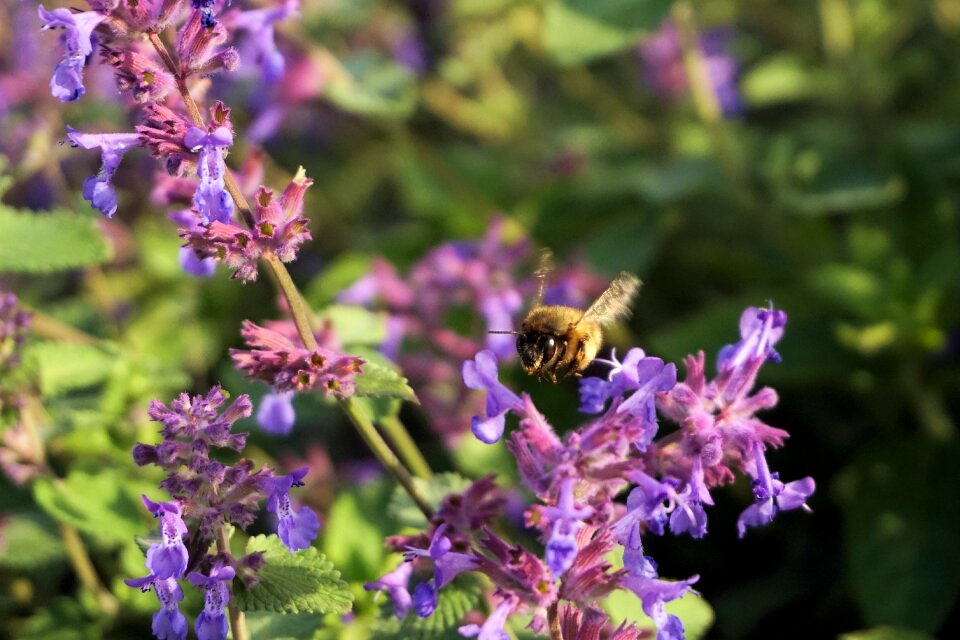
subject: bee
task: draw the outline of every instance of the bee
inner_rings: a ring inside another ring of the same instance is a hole
[[[595,358],[603,342],[602,326],[630,316],[630,305],[641,284],[637,276],[625,271],[621,272],[598,298],[585,310],[567,306],[542,304],[546,281],[553,268],[552,252],[544,249],[540,255],[539,265],[534,275],[538,282],[537,293],[519,331],[494,331],[490,333],[507,333],[517,335],[516,346],[524,371],[542,381],[548,380],[556,383],[558,379],[572,374],[579,377],[581,373]]]

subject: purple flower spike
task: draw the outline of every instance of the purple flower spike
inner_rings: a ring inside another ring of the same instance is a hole
[[[363,588],[368,591],[386,591],[392,602],[395,614],[398,619],[403,618],[411,608],[412,600],[408,588],[409,581],[414,565],[410,562],[404,561],[397,568],[383,576],[377,581],[365,583]]]
[[[553,575],[558,578],[564,574],[573,563],[577,552],[576,539],[576,534],[584,525],[583,520],[591,516],[595,510],[591,507],[575,507],[573,492],[574,479],[569,477],[563,480],[557,507],[548,507],[543,510],[543,514],[554,524],[545,551],[545,559]]]
[[[270,434],[279,436],[289,434],[293,428],[296,416],[292,402],[294,391],[285,391],[266,394],[262,399],[257,414],[257,422],[263,430]]]
[[[125,584],[132,587],[147,591],[153,586],[161,607],[154,615],[152,621],[152,634],[159,640],[185,640],[188,633],[188,626],[186,618],[179,610],[179,602],[183,600],[184,594],[176,579],[172,578],[160,579],[153,575],[142,578],[124,580]]]
[[[778,479],[778,474],[770,472],[761,444],[757,442],[754,446],[754,459],[756,466],[756,474],[753,484],[755,503],[742,512],[737,523],[739,537],[744,537],[747,527],[763,526],[772,521],[779,510],[783,511],[806,507],[806,499],[815,492],[815,482],[811,476],[785,484]]]
[[[199,640],[226,640],[228,624],[224,610],[230,599],[230,592],[226,583],[230,582],[235,576],[235,570],[231,567],[218,562],[211,571],[209,577],[197,572],[191,572],[188,577],[189,581],[196,586],[205,588],[205,604],[204,609],[199,615],[195,624],[195,630]]]
[[[179,578],[183,576],[188,562],[188,552],[181,538],[189,532],[182,518],[180,506],[174,502],[153,502],[143,494],[142,501],[148,511],[161,520],[161,529],[162,541],[151,545],[147,552],[146,565],[154,575],[161,579],[174,578]]]
[[[48,12],[41,4],[38,8],[38,15],[43,24],[42,29],[64,28],[66,32],[64,37],[65,55],[57,67],[50,82],[51,94],[63,102],[78,100],[85,92],[82,75],[86,58],[93,50],[91,39],[92,33],[96,26],[105,20],[106,16],[93,11],[75,13],[66,8],[58,8]]]
[[[117,209],[117,196],[110,182],[125,153],[135,146],[140,146],[141,142],[139,134],[133,133],[92,134],[78,131],[67,126],[68,137],[73,145],[88,149],[101,148],[102,167],[97,175],[87,178],[83,185],[83,196],[92,206],[108,218],[112,218]]]
[[[486,391],[486,416],[482,418],[474,416],[472,420],[472,431],[479,440],[487,444],[493,444],[501,439],[505,426],[505,415],[508,410],[522,411],[524,406],[520,397],[498,381],[497,358],[492,350],[482,350],[476,354],[475,359],[465,361],[462,368],[463,383],[470,389]]]
[[[222,150],[232,145],[234,136],[227,127],[221,126],[209,134],[196,127],[190,127],[184,138],[184,145],[192,151],[199,153],[197,172],[200,179],[194,198],[194,203],[205,222],[219,221],[225,223],[230,221],[234,208],[233,199],[226,190],[224,182],[225,165]]]
[[[292,552],[310,547],[312,542],[317,536],[320,526],[319,520],[315,513],[308,507],[303,507],[298,511],[294,510],[288,493],[292,487],[303,486],[302,478],[306,475],[309,467],[302,467],[288,475],[272,478],[265,478],[262,482],[262,487],[268,494],[267,510],[278,514],[278,535],[283,543]]]
[[[506,599],[496,606],[494,611],[481,626],[474,624],[462,626],[458,629],[461,636],[468,637],[475,637],[479,640],[509,640],[509,636],[503,629],[510,614],[516,606],[517,602],[513,599]]]
[[[782,336],[787,319],[786,312],[774,309],[771,302],[769,308],[748,307],[743,313],[740,320],[741,341],[722,348],[718,356],[718,370],[722,372],[746,366],[748,362],[759,358],[761,362],[768,359],[779,363],[780,357],[773,347]]]

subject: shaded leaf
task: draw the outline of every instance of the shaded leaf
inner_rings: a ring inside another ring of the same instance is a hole
[[[655,31],[666,15],[671,3],[667,0],[556,0],[545,7],[542,37],[547,52],[560,64],[573,65],[622,51],[637,43],[643,35]]]
[[[111,252],[94,218],[78,216],[62,210],[47,212],[17,211],[0,205],[0,254],[0,272],[46,273],[104,263]]]
[[[96,385],[106,380],[118,361],[118,355],[114,349],[96,345],[75,343],[49,342],[29,344],[23,357],[25,365],[37,377],[42,393],[46,396],[56,395],[64,392]]]
[[[252,537],[247,543],[246,554],[262,550],[266,563],[259,573],[261,581],[250,590],[240,590],[235,597],[239,608],[245,611],[269,611],[279,613],[330,613],[341,614],[350,610],[353,597],[348,585],[340,578],[340,573],[326,557],[313,547],[293,553],[288,550],[276,535]]]
[[[364,365],[362,373],[356,377],[356,395],[360,396],[397,398],[419,404],[416,394],[407,382],[407,379],[394,368],[368,360]]]
[[[54,523],[47,518],[37,514],[24,513],[10,516],[5,521],[2,531],[3,543],[0,547],[0,568],[18,571],[33,571],[42,569],[52,563],[66,561],[65,552]]]
[[[323,621],[323,614],[284,614],[262,611],[251,611],[246,614],[247,627],[252,640],[291,640],[305,638],[312,638],[317,628],[321,626]]]
[[[331,77],[325,88],[325,95],[333,104],[342,109],[358,115],[402,119],[411,115],[416,105],[417,94],[413,75],[409,70],[385,58],[369,53],[361,53],[342,60],[342,69]]]

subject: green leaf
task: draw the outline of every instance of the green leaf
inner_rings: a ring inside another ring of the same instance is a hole
[[[313,546],[292,554],[275,534],[255,536],[248,541],[246,553],[263,551],[266,563],[259,573],[261,581],[250,590],[240,590],[236,595],[237,606],[244,611],[269,611],[277,613],[329,613],[342,614],[350,610],[353,597],[348,585],[340,577],[340,573],[327,558]]]
[[[317,314],[322,318],[330,320],[341,343],[346,346],[356,345],[379,346],[386,337],[386,324],[387,314],[374,312],[358,306],[338,305],[330,305]]]
[[[325,88],[325,94],[328,100],[343,110],[359,115],[398,119],[405,119],[412,114],[416,106],[417,96],[416,85],[412,73],[404,67],[376,54],[365,52],[341,60],[342,68],[331,77]]]
[[[0,569],[7,569],[19,572],[34,571],[44,568],[53,563],[65,561],[66,556],[54,523],[47,518],[38,514],[17,514],[8,518],[3,529],[3,544],[0,548]]]
[[[42,342],[29,345],[24,352],[24,365],[37,377],[43,396],[50,396],[95,385],[104,381],[118,362],[116,350],[96,345],[75,343],[49,342]]]
[[[392,483],[382,480],[354,487],[346,487],[340,491],[328,513],[322,536],[322,548],[329,558],[349,576],[375,576],[380,571],[387,553],[382,542],[387,534],[388,519],[384,517],[393,487]]]
[[[456,473],[448,472],[438,474],[429,480],[414,477],[414,482],[421,491],[427,502],[434,508],[439,508],[443,498],[452,493],[460,493],[464,491],[472,484],[471,480]],[[400,487],[396,487],[387,512],[403,526],[415,528],[424,528],[427,524],[423,514],[406,492]]]
[[[125,474],[115,469],[107,469],[94,473],[75,469],[64,479],[39,478],[33,485],[34,500],[54,519],[73,525],[79,530],[102,542],[113,544],[128,542],[136,536],[145,532],[147,515],[139,498],[140,492],[151,491],[151,485],[135,482]]]
[[[419,404],[415,393],[408,383],[406,378],[394,368],[368,360],[363,366],[363,371],[356,377],[356,395],[363,397],[383,397],[396,398]]]
[[[305,638],[312,638],[317,628],[321,626],[323,621],[323,614],[283,614],[261,611],[251,611],[246,614],[247,627],[252,640],[297,640]]]
[[[483,600],[483,588],[475,576],[463,574],[438,592],[438,604],[433,614],[427,618],[421,618],[411,612],[403,620],[397,620],[393,613],[392,606],[385,606],[382,611],[380,620],[374,625],[373,640],[459,640],[463,638],[458,632],[458,628],[464,624],[463,619],[466,614],[481,607]]]
[[[110,251],[102,233],[93,218],[80,216],[61,210],[46,212],[17,211],[0,205],[0,254],[0,272],[47,273],[59,270],[72,269],[103,263],[109,258]]]
[[[870,624],[903,627],[933,633],[939,629],[960,594],[960,546],[946,542],[960,540],[960,503],[956,499],[956,487],[960,486],[960,449],[957,445],[902,437],[881,440],[862,450],[841,478],[838,487],[844,507],[846,549],[852,586],[865,620]]]
[[[656,29],[665,17],[671,4],[669,0],[557,0],[546,6],[542,34],[544,45],[548,53],[560,64],[572,65],[620,52],[634,45],[643,35]]]

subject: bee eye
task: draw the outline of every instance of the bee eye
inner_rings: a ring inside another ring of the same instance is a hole
[[[552,360],[556,351],[556,344],[555,339],[551,336],[547,336],[542,340],[543,358],[544,362],[548,362]]]

